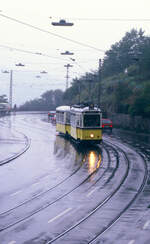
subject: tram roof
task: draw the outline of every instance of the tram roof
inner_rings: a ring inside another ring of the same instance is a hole
[[[56,108],[56,111],[70,111],[70,106],[60,106]]]
[[[62,112],[66,111],[79,112],[79,113],[84,112],[101,112],[101,109],[97,107],[90,108],[89,106],[80,107],[76,106],[78,107],[74,106],[60,106],[56,108],[56,111],[62,111]]]
[[[75,107],[71,107],[71,111],[78,112],[101,112],[101,109],[96,107],[91,108],[93,109],[89,108],[89,106],[87,106],[85,107],[79,108]]]

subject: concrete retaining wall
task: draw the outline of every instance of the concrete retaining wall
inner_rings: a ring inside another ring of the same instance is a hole
[[[150,119],[144,119],[140,116],[135,116],[133,117],[129,115],[125,114],[120,114],[108,113],[108,119],[109,117],[112,121],[115,128],[116,127],[126,129],[142,132],[149,132],[150,134]]]

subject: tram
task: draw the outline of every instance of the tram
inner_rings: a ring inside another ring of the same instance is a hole
[[[87,142],[99,144],[102,140],[102,113],[100,109],[92,104],[93,105],[86,105],[82,104],[84,105],[63,106],[57,107],[56,110],[56,131],[60,133],[64,134],[79,142]]]

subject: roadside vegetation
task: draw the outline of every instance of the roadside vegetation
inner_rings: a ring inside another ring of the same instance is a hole
[[[131,31],[126,33],[124,37],[118,42],[111,46],[110,50],[106,51],[104,59],[101,66],[100,73],[99,70],[87,73],[79,79],[75,78],[72,83],[70,88],[63,92],[60,90],[51,90],[46,92],[38,99],[27,101],[24,105],[20,106],[19,110],[54,110],[58,106],[64,104],[71,104],[91,101],[94,103],[100,104],[104,110],[116,113],[121,113],[133,115],[139,115],[143,117],[150,118],[150,37],[144,35],[144,31],[142,29],[138,30],[132,29]]]
[[[21,105],[18,109],[18,110],[25,111],[44,111],[55,110],[56,107],[62,104],[63,104],[63,96],[64,92],[60,90],[59,89],[52,91],[54,90],[47,91],[42,94],[40,98],[35,99],[25,102],[25,104]]]

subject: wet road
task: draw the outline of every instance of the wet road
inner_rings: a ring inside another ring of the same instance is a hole
[[[19,114],[15,116],[0,118],[0,198],[0,244],[46,244],[50,243],[73,244],[99,243],[118,244],[150,244],[150,188],[149,190],[150,181],[149,167],[150,161],[150,140],[148,136],[143,135],[137,136],[133,134],[114,129],[112,134],[104,133],[102,146],[84,146],[78,145],[60,136],[56,135],[55,126],[47,122],[47,116],[43,114]]]

